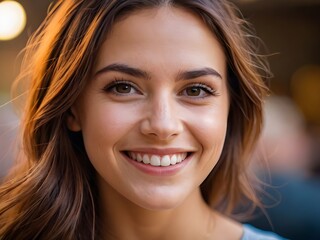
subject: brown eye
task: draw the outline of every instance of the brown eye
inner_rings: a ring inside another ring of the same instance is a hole
[[[114,88],[115,88],[114,90],[119,93],[123,94],[130,93],[132,89],[132,88],[133,87],[128,84],[122,83],[117,84]]]
[[[190,96],[198,96],[200,95],[202,90],[198,87],[192,86],[194,87],[189,87],[185,90],[187,95]]]
[[[137,86],[133,83],[129,81],[121,80],[115,80],[108,85],[103,88],[103,91],[117,95],[124,96],[135,94],[137,94],[141,95],[142,93],[139,91]]]
[[[184,90],[179,93],[179,95],[184,96],[195,99],[204,98],[211,96],[217,96],[216,90],[209,86],[205,84],[200,83],[197,83],[190,85],[185,88],[184,89]]]

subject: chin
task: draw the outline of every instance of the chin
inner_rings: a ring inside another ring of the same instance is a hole
[[[162,211],[174,209],[178,207],[181,203],[174,202],[170,202],[166,201],[167,202],[148,203],[142,203],[138,204],[141,208],[152,211]]]
[[[184,201],[183,195],[182,195],[178,193],[170,194],[171,193],[163,194],[165,193],[160,194],[152,193],[153,194],[147,196],[144,194],[145,197],[142,200],[141,198],[136,201],[134,201],[134,203],[144,209],[154,211],[158,211],[174,209],[181,205]]]

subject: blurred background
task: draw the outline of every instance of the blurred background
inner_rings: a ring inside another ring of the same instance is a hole
[[[274,75],[270,83],[272,94],[267,101],[265,111],[265,129],[255,155],[252,167],[268,184],[264,186],[261,198],[266,207],[263,211],[257,211],[250,222],[256,226],[274,231],[290,239],[320,239],[320,170],[320,20],[320,0],[232,0],[240,9],[247,20],[252,23],[258,36],[262,39],[266,46],[271,68]],[[46,14],[48,7],[52,1],[46,0],[24,0],[13,2],[15,6],[7,6],[9,1],[0,0],[0,180],[4,175],[13,161],[13,155],[18,144],[15,138],[19,123],[18,118],[13,109],[10,94],[10,88],[19,71],[22,57],[20,53],[24,47],[30,34],[35,31]],[[268,166],[262,165],[261,160],[267,162]],[[20,8],[15,5],[20,2]],[[10,30],[17,31],[10,34]]]
[[[266,183],[262,188],[260,196],[265,208],[256,211],[249,223],[261,228],[274,231],[290,239],[301,240],[305,239],[312,240],[320,239],[320,118],[320,0],[240,0],[234,1],[241,10],[246,19],[254,25],[257,34],[264,42],[270,55],[269,59],[271,68],[274,75],[270,82],[272,94],[266,102],[265,111],[265,124],[262,136],[255,155],[253,163],[254,170],[258,173],[262,181]]]

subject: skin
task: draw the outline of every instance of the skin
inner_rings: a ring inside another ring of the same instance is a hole
[[[199,186],[218,162],[225,139],[229,106],[226,69],[226,59],[222,48],[214,35],[199,18],[192,13],[181,9],[169,7],[163,7],[156,9],[140,10],[118,21],[106,39],[99,52],[93,75],[84,91],[71,109],[73,114],[68,120],[68,127],[74,131],[82,131],[86,150],[90,159],[98,174],[98,186],[101,194],[102,220],[108,226],[104,234],[105,239],[211,239],[215,238],[224,239],[240,239],[242,229],[239,225],[209,209],[201,197]],[[147,173],[138,167],[138,163],[128,157],[128,152],[136,152],[159,156],[188,153],[188,157],[182,163],[174,165],[175,171],[166,171],[172,167],[155,167],[147,166]],[[145,75],[133,73],[123,66],[137,69]],[[189,74],[200,69],[206,69],[196,76]],[[115,83],[115,79],[126,82]],[[122,64],[114,68],[115,64]]]

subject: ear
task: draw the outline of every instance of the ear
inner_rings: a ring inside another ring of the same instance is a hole
[[[74,106],[73,106],[68,110],[67,115],[67,125],[68,129],[72,131],[77,132],[81,130],[81,126],[79,116]]]

